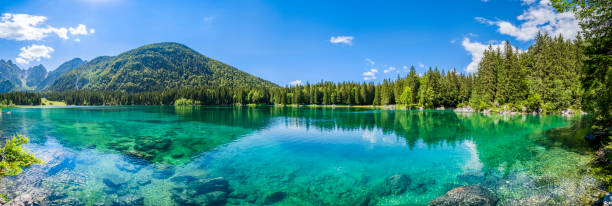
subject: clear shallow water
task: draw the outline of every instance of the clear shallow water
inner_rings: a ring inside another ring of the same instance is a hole
[[[451,111],[382,111],[354,108],[209,107],[178,107],[133,106],[125,107],[9,108],[4,108],[0,117],[0,136],[6,138],[17,132],[30,136],[31,144],[27,147],[48,164],[33,166],[20,175],[1,179],[0,192],[11,197],[25,193],[34,194],[42,204],[103,205],[121,204],[170,205],[203,204],[214,200],[231,205],[271,204],[286,205],[423,205],[454,187],[471,184],[480,184],[493,190],[502,199],[501,204],[511,204],[534,197],[558,204],[580,203],[583,194],[594,189],[598,184],[584,169],[591,158],[586,143],[569,127],[581,120],[580,116],[567,117],[552,115],[485,116],[480,114],[458,114]],[[379,193],[380,188],[386,188],[384,179],[397,174],[406,175],[410,180],[405,192],[396,195]]]

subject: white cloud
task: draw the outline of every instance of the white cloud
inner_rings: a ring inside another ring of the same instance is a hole
[[[89,33],[86,26],[82,24],[77,24],[79,25],[75,28],[71,27],[69,29],[71,35],[85,35],[92,34],[96,31],[93,29],[89,30]]]
[[[44,45],[40,45],[34,44],[33,45],[21,48],[20,51],[19,57],[15,59],[17,63],[23,64],[27,64],[31,61],[40,61],[42,57],[43,58],[51,58],[50,53],[55,51],[54,50],[54,49],[50,47]]]
[[[533,3],[537,0],[521,0],[523,3],[524,4],[528,5]]]
[[[303,82],[300,80],[296,80],[289,82],[290,85],[295,86],[299,85],[303,85]]]
[[[386,69],[382,71],[385,73],[388,73],[396,70],[396,67],[391,66]]]
[[[470,62],[466,68],[466,71],[469,73],[477,72],[479,63],[482,59],[484,57],[484,53],[485,51],[488,47],[488,45],[477,42],[471,42],[469,38],[466,37],[462,42],[462,46],[466,49],[465,50],[469,52],[472,57],[472,61]],[[491,45],[494,49],[497,48],[501,48],[503,47],[503,43],[499,43],[501,44]]]
[[[365,60],[369,65],[373,65],[376,63],[374,61],[369,58],[365,58]]]
[[[341,43],[344,44],[348,45],[352,45],[352,40],[353,42],[354,38],[353,36],[332,36],[330,39],[330,43],[335,44]]]
[[[455,40],[451,40],[450,43],[453,44],[457,41]]]
[[[209,17],[206,17],[202,20],[205,22],[210,22],[214,20],[216,18],[212,16],[207,16]]]
[[[498,20],[494,21],[480,17],[475,18],[478,22],[491,25],[495,25],[498,27],[497,31],[502,34],[510,35],[521,41],[528,41],[534,39],[539,31],[555,35],[561,35],[569,39],[575,39],[580,27],[572,12],[561,13],[557,13],[551,5],[549,0],[542,0],[537,4],[533,4],[536,0],[522,0],[524,4],[529,5],[529,8],[516,18],[523,23],[517,26],[508,21]]]
[[[35,16],[27,14],[18,14],[4,13],[0,19],[0,38],[19,41],[30,40],[41,40],[45,38],[50,34],[54,34],[60,38],[65,39],[69,39],[68,34],[68,30],[73,35],[83,35],[81,30],[81,28],[86,29],[85,25],[80,24],[75,28],[70,27],[69,29],[62,27],[57,28],[49,25],[44,24],[47,18],[43,16]],[[92,29],[90,33],[94,33]],[[85,34],[88,34],[85,29]]]
[[[408,71],[408,67],[405,65],[402,67],[404,71]]]
[[[376,76],[375,76],[378,71],[378,69],[374,68],[373,68],[368,71],[361,74],[365,77],[362,78],[365,80],[371,80],[376,79]]]
[[[418,62],[418,67],[420,68],[424,68],[425,66],[422,62]]]

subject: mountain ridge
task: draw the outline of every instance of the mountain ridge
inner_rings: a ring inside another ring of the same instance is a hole
[[[116,56],[100,56],[63,75],[54,82],[48,89],[54,91],[79,90],[85,89],[90,90],[119,91],[133,92],[152,91],[175,88],[206,86],[255,87],[278,87],[278,85],[245,72],[214,59],[208,57],[182,44],[171,42],[164,42],[145,45],[122,53]]]
[[[12,91],[48,91],[87,90],[122,91],[131,92],[154,91],[177,88],[204,86],[253,87],[279,87],[276,84],[243,71],[217,60],[208,57],[182,44],[173,42],[163,42],[159,43],[149,44],[123,52],[115,56],[99,56],[87,62],[77,57],[65,62],[52,71],[47,71],[42,64],[26,69],[20,68],[10,60],[0,60],[0,93]]]

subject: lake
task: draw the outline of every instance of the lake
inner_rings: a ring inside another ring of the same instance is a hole
[[[12,198],[27,192],[41,203],[52,205],[252,205],[273,204],[284,205],[422,205],[458,186],[478,184],[495,191],[503,205],[542,200],[557,204],[579,204],[584,195],[600,184],[585,170],[592,154],[578,125],[585,123],[586,116],[534,115],[501,116],[472,113],[456,113],[452,111],[383,111],[364,108],[252,107],[105,106],[101,107],[3,108],[0,123],[1,141],[18,132],[31,138],[27,148],[47,163],[27,168],[23,174],[1,178],[0,192]],[[400,191],[389,193],[386,179],[399,174],[406,180]]]

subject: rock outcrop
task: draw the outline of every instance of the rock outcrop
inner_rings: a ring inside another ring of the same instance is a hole
[[[497,205],[498,199],[493,192],[486,188],[476,185],[469,185],[455,188],[449,191],[444,195],[433,200],[429,202],[429,205],[434,206],[492,206]]]
[[[412,181],[411,180],[407,175],[401,174],[396,174],[394,175],[386,178],[382,185],[379,186],[378,191],[377,193],[382,196],[391,195],[398,195],[404,193],[409,186],[410,186]]]

